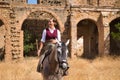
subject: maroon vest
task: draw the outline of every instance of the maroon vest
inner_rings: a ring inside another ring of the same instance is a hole
[[[54,39],[57,38],[57,30],[56,28],[52,34],[48,28],[46,28],[46,40]]]

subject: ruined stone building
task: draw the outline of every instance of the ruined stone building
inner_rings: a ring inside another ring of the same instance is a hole
[[[31,42],[36,43],[34,51],[30,51],[34,53],[37,51],[37,44],[41,38],[42,30],[47,27],[47,20],[52,17],[56,19],[57,20],[57,24],[56,26],[61,32],[62,37],[62,41],[67,41],[65,40],[70,39],[70,43],[69,48],[70,52],[69,56],[72,57],[80,55],[78,54],[88,57],[99,55],[101,56],[107,54],[109,54],[113,52],[120,52],[119,50],[120,50],[119,42],[117,42],[111,38],[111,34],[109,33],[117,31],[114,27],[115,24],[120,22],[120,1],[118,0],[36,0],[37,4],[28,4],[28,0],[0,0],[0,59],[2,55],[3,56],[5,61],[9,61],[24,58],[24,46],[25,46],[24,42],[26,37],[25,33],[27,33],[27,31],[31,34],[32,34],[34,40],[32,41]],[[28,39],[29,41],[29,36]],[[28,43],[31,44],[30,42]]]

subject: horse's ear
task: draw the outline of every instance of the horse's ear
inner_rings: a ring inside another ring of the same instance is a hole
[[[68,39],[66,43],[65,43],[66,45],[67,47],[70,42],[70,39]]]

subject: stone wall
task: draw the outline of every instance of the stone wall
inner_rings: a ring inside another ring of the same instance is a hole
[[[4,48],[5,44],[5,34],[6,32],[5,27],[6,26],[2,25],[0,27],[0,49],[3,48]],[[1,22],[0,21],[0,23],[1,23]]]
[[[26,29],[33,32],[34,34],[39,36],[39,40],[41,38],[41,34],[43,29],[48,26],[47,25],[47,19],[53,17],[57,20],[57,27],[61,32],[62,37],[62,41],[67,41],[67,39],[70,39],[71,41],[69,46],[70,54],[69,56],[71,57],[75,56],[77,52],[76,51],[80,49],[82,54],[83,52],[86,56],[90,55],[95,56],[91,53],[96,52],[95,55],[102,55],[106,53],[109,53],[109,39],[110,29],[109,23],[113,20],[119,17],[120,8],[114,7],[115,4],[117,0],[107,0],[109,1],[103,0],[39,0],[38,2],[39,4],[34,5],[30,4],[26,4],[27,0],[15,0],[11,2],[8,0],[5,1],[0,1],[0,23],[4,23],[0,27],[0,39],[1,37],[0,47],[5,47],[5,60],[8,61],[12,60],[23,59],[24,51],[24,32]],[[81,38],[81,35],[83,40],[82,48],[81,49],[81,44],[79,39]],[[97,46],[96,49],[92,48],[96,46]],[[107,6],[107,7],[104,6],[108,5]],[[19,4],[22,3],[24,4]],[[83,26],[80,25],[82,24]],[[86,28],[83,27],[85,26]]]
[[[93,7],[91,6],[98,7],[96,6],[102,7],[119,7],[119,3],[120,1],[118,0],[69,0],[70,4],[84,6],[89,6]],[[116,5],[117,6],[115,6],[115,5]]]
[[[106,0],[108,1],[104,0],[100,0],[99,5],[100,6],[113,7],[115,6],[113,5],[115,5],[117,0]]]

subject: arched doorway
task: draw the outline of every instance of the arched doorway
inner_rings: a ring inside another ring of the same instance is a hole
[[[98,31],[97,26],[95,22],[96,21],[94,21],[90,19],[86,19],[79,21],[79,23],[77,25],[77,37],[78,41],[80,38],[83,39],[83,45],[82,43],[83,47],[80,49],[83,49],[82,53],[79,55],[81,56],[89,58],[94,58],[97,54],[98,56]]]
[[[22,25],[22,29],[24,32],[24,56],[36,56],[37,55],[36,52],[38,48],[38,44],[40,41],[42,34],[43,29],[44,29],[49,26],[47,25],[48,23],[48,19],[52,18],[56,18],[54,16],[49,13],[42,11],[36,11],[31,13],[30,13],[28,17],[26,18],[28,19],[25,19]],[[59,28],[59,25],[57,23],[56,28],[60,29]]]
[[[120,17],[118,18],[117,18],[111,21],[110,24],[110,54],[113,55],[120,55],[120,40],[118,40],[118,38],[120,35]],[[119,29],[118,30],[118,28],[119,28]],[[117,33],[117,34],[116,35],[116,33]],[[120,39],[120,38],[119,37],[119,39]]]
[[[2,20],[0,20],[0,60],[3,60],[4,59],[5,51],[5,28],[4,24]]]

